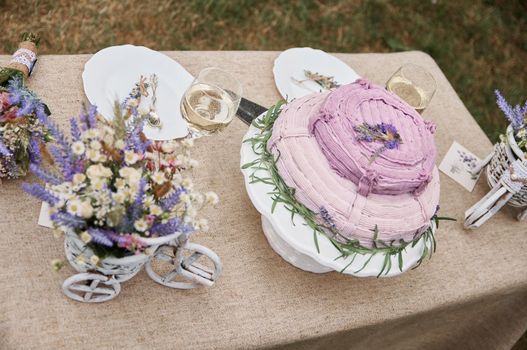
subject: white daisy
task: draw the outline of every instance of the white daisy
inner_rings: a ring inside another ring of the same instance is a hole
[[[99,135],[99,130],[97,129],[90,129],[86,131],[83,136],[87,137],[85,138],[93,139],[97,138]]]
[[[167,180],[165,176],[164,172],[157,171],[151,176],[153,182],[160,185],[166,182]]]
[[[89,160],[93,162],[99,162],[101,159],[101,153],[97,150],[91,149],[91,148],[87,150],[86,155]]]
[[[95,179],[91,180],[91,186],[94,190],[101,191],[104,187],[105,181],[101,178],[93,178]]]
[[[115,142],[114,147],[118,149],[119,150],[120,150],[124,149],[125,145],[124,141],[120,139],[116,141]]]
[[[117,203],[122,204],[126,201],[126,196],[124,192],[122,191],[118,191],[114,193],[113,192],[112,197]]]
[[[81,201],[77,199],[72,200],[68,201],[67,206],[67,211],[69,214],[76,215],[79,211],[79,209],[81,205]]]
[[[71,147],[74,154],[78,156],[84,154],[85,150],[85,146],[83,142],[81,141],[77,141],[73,143]]]
[[[82,183],[86,180],[86,176],[84,174],[78,173],[73,176],[73,182],[74,184],[78,184]]]
[[[92,140],[90,143],[90,148],[94,150],[100,150],[102,146],[100,142],[96,140]]]
[[[100,259],[97,255],[92,255],[90,258],[90,263],[93,265],[97,265],[99,263]]]
[[[206,192],[205,195],[205,202],[208,204],[216,205],[219,203],[219,199],[218,195],[214,192],[210,191],[212,192]]]
[[[92,239],[92,236],[86,231],[85,231],[80,234],[80,236],[81,240],[85,243],[89,243]]]
[[[125,151],[125,162],[128,164],[132,165],[136,163],[139,159],[139,155],[132,151],[128,151]]]
[[[93,208],[89,202],[87,201],[82,201],[79,207],[78,214],[76,214],[84,218],[90,218],[93,214]]]
[[[118,189],[123,189],[125,187],[126,183],[124,179],[122,178],[117,178],[115,181],[115,187]]]
[[[157,216],[161,215],[163,212],[163,211],[160,206],[153,204],[149,206],[150,215],[151,214]]]
[[[135,221],[134,226],[134,228],[140,232],[143,232],[147,230],[148,226],[147,222],[143,219],[138,219],[140,220]]]

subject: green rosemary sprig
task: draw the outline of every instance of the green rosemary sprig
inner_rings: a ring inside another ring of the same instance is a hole
[[[294,216],[299,215],[304,218],[305,222],[313,231],[314,243],[318,253],[320,253],[318,235],[323,234],[341,254],[334,260],[350,258],[350,262],[339,272],[344,272],[354,261],[357,255],[371,254],[364,264],[355,274],[364,269],[375,255],[382,254],[384,258],[383,266],[377,277],[388,274],[392,268],[392,256],[397,258],[397,266],[402,273],[403,265],[403,253],[408,246],[414,247],[421,239],[425,240],[423,252],[415,267],[420,265],[426,257],[431,257],[436,249],[436,243],[431,225],[427,230],[410,241],[403,240],[386,242],[377,238],[378,234],[377,225],[373,230],[374,243],[372,248],[362,246],[358,240],[350,240],[343,237],[335,230],[321,224],[315,219],[317,214],[295,199],[295,189],[288,186],[280,176],[276,163],[280,156],[275,157],[267,149],[267,143],[272,134],[273,125],[279,115],[285,101],[280,101],[269,109],[265,116],[253,120],[253,126],[261,130],[258,134],[243,141],[250,144],[254,152],[259,158],[243,165],[241,169],[251,169],[255,171],[250,175],[250,184],[259,182],[275,186],[273,191],[269,192],[273,201],[271,212],[275,210],[277,204],[282,203],[286,209],[291,212],[291,219],[294,226]],[[450,218],[434,216],[430,219],[437,228],[440,220],[455,220]],[[268,178],[255,175],[258,170],[267,170],[269,174]],[[345,238],[345,243],[335,237]]]

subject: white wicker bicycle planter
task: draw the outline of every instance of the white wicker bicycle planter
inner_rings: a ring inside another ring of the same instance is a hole
[[[144,266],[149,277],[158,283],[171,288],[182,289],[190,289],[202,286],[212,286],[221,272],[222,264],[218,256],[211,250],[203,246],[189,242],[185,234],[177,232],[167,236],[156,238],[141,238],[142,243],[149,248],[151,254],[140,254],[118,258],[111,257],[103,259],[96,265],[77,258],[81,255],[85,256],[93,253],[79,237],[73,231],[67,231],[65,235],[65,245],[66,257],[75,270],[79,272],[65,280],[62,287],[65,295],[76,301],[91,303],[104,302],[115,298],[120,292],[122,283],[134,277]],[[168,263],[173,266],[169,271],[162,274],[157,272],[151,263],[156,260]],[[198,263],[199,259],[208,259],[211,267]]]
[[[484,159],[474,171],[479,172],[486,166],[487,181],[491,190],[487,195],[466,211],[465,216],[465,228],[476,228],[480,226],[489,219],[502,207],[506,204],[519,208],[527,207],[527,159],[525,155],[518,146],[514,136],[514,133],[511,125],[508,126],[505,140],[495,144],[493,151]],[[527,219],[527,208],[518,214],[517,219],[522,220]]]

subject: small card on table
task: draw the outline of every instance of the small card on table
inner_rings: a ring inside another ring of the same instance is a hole
[[[439,169],[448,176],[460,184],[471,193],[478,179],[481,172],[475,173],[474,171],[478,166],[480,159],[461,145],[454,141],[452,145],[440,164]]]
[[[49,207],[48,203],[44,202],[43,202],[41,206],[41,208],[38,221],[38,225],[49,228],[53,228],[53,224],[50,217],[49,212],[50,207]]]

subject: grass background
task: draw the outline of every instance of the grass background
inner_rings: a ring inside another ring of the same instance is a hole
[[[511,103],[522,103],[527,97],[527,0],[472,1],[468,0],[331,1],[315,0],[296,1],[218,0],[173,1],[143,0],[100,1],[96,0],[44,0],[38,1],[16,0],[0,0],[0,20],[3,35],[0,44],[0,53],[11,54],[16,48],[19,33],[29,30],[38,31],[42,36],[40,53],[66,54],[91,53],[108,46],[127,43],[144,45],[157,50],[281,50],[296,46],[311,46],[330,52],[388,52],[410,50],[421,50],[430,54],[438,63],[474,117],[494,142],[506,126],[505,120],[495,104],[493,89],[500,88]],[[527,336],[523,336],[514,349],[527,349]]]
[[[159,50],[281,50],[296,46],[311,46],[330,52],[388,52],[408,50],[421,50],[427,52],[436,60],[472,114],[493,141],[507,124],[495,104],[493,90],[498,87],[512,104],[523,102],[527,97],[527,0],[479,1],[464,0],[345,1],[308,0],[304,1],[210,0],[180,1],[150,1],[46,0],[38,1],[16,0],[0,0],[0,21],[3,31],[0,53],[11,53],[16,49],[18,33],[30,29],[42,34],[41,53],[93,53],[104,47],[126,43],[140,44]]]

